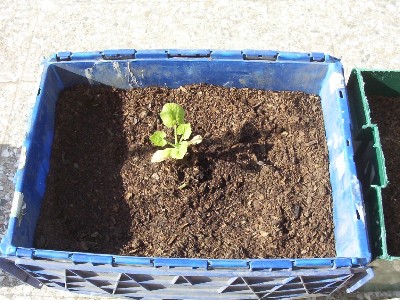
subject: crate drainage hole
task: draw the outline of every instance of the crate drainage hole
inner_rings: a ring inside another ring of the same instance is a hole
[[[356,210],[357,220],[360,220],[360,215],[357,209]]]

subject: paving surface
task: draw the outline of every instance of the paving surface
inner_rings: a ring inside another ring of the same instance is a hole
[[[308,52],[312,51],[325,52],[342,59],[345,69],[346,79],[353,67],[400,69],[400,27],[398,21],[400,1],[387,0],[373,1],[357,0],[313,1],[169,1],[139,0],[135,1],[99,0],[66,1],[56,0],[31,1],[27,0],[1,0],[0,5],[0,214],[0,239],[6,230],[13,192],[13,177],[17,167],[17,162],[26,127],[37,89],[40,72],[39,64],[42,58],[54,52],[63,50],[80,51],[126,48],[146,49],[157,48],[263,49]],[[36,290],[0,273],[0,299],[80,299],[85,297],[46,288]],[[385,292],[335,296],[339,298],[380,299],[399,297],[400,292]],[[108,299],[96,297],[92,299]]]

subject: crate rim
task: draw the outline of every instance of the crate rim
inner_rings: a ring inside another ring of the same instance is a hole
[[[291,258],[277,259],[250,259],[246,260],[232,259],[211,259],[179,258],[179,260],[184,260],[188,263],[192,260],[201,260],[201,263],[212,261],[219,261],[223,267],[228,268],[244,267],[244,260],[251,269],[251,263],[254,262],[261,265],[265,264],[269,265],[275,260],[278,265],[292,266],[296,265],[300,266],[306,262],[309,268],[313,265],[317,268],[322,263],[324,267],[328,267],[327,260],[330,260],[330,267],[335,267],[339,265],[342,267],[366,267],[369,262],[368,258],[344,257],[337,257],[333,258],[305,258],[295,259]],[[76,60],[81,61],[92,61],[97,59],[106,61],[115,60],[113,59],[103,60],[104,53],[111,55],[122,51],[120,50],[104,50],[106,51],[82,52],[58,52],[53,54],[42,62],[43,68],[43,72],[41,75],[40,88],[42,88],[45,79],[45,75],[50,67],[66,63],[72,63]],[[53,259],[65,259],[66,251],[46,250],[32,248],[16,247],[6,240],[0,244],[0,252],[2,256],[42,258],[35,252],[51,251]],[[273,61],[269,60],[256,60],[253,62],[264,63],[301,63],[336,64],[341,64],[339,59],[323,53],[324,61],[319,61],[313,62],[296,59],[296,55],[301,56],[302,54],[321,53],[313,52],[306,53],[302,52],[296,52],[272,51],[277,53],[277,59]],[[243,57],[238,58],[238,54],[242,55],[249,51],[257,51],[255,50],[219,50],[191,49],[187,50],[183,49],[178,51],[188,51],[191,53],[201,51],[209,51],[211,57],[200,57],[200,59],[213,59],[212,54],[217,55],[215,60],[243,60]],[[82,252],[68,252],[68,257],[73,257],[74,254],[91,255],[98,257],[102,257],[112,261],[120,256],[105,254],[94,254]],[[160,50],[146,50],[123,49],[127,55],[131,55],[132,50],[136,54],[153,52],[158,55]],[[293,54],[294,60],[279,60],[280,55],[289,57]],[[148,60],[149,58],[135,58],[123,58],[120,59],[133,61],[138,60]],[[164,261],[169,260],[172,262],[177,259],[171,258],[150,258],[146,257],[146,259],[161,259]],[[230,54],[223,59],[218,56],[228,52]],[[122,258],[137,259],[141,257],[131,256],[126,256]],[[198,57],[184,57],[189,60],[198,60]],[[270,54],[269,50],[260,50],[267,55]],[[152,58],[156,60],[166,58],[157,56]],[[171,50],[161,50],[165,54]],[[13,208],[15,200],[18,196],[13,199]],[[246,62],[253,63],[252,59]],[[28,149],[30,145],[24,144]],[[64,59],[60,61],[60,56]],[[173,264],[168,267],[174,267]],[[10,227],[10,223],[6,235]],[[173,49],[174,52],[178,49]],[[18,210],[17,213],[22,213]],[[33,126],[34,122],[30,124]],[[27,131],[31,131],[31,128]]]
[[[376,259],[381,259],[391,261],[396,261],[400,260],[400,256],[394,256],[389,254],[387,246],[387,235],[385,221],[385,217],[383,212],[382,189],[386,188],[389,182],[386,169],[386,159],[382,147],[378,124],[372,122],[367,95],[364,88],[365,84],[363,76],[363,73],[400,73],[400,69],[387,69],[381,68],[377,69],[373,68],[353,68],[350,73],[350,77],[355,76],[358,86],[362,95],[361,103],[363,108],[366,119],[366,123],[361,126],[361,131],[369,128],[373,131],[373,135],[378,145],[374,145],[374,147],[382,158],[382,164],[379,168],[379,171],[382,176],[382,183],[379,185],[374,184],[369,186],[366,192],[371,189],[375,190],[378,195],[378,205],[379,209],[378,213],[383,226],[380,236],[381,240],[380,244],[382,249],[382,255],[376,256]]]

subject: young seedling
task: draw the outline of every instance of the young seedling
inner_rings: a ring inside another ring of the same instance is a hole
[[[150,138],[151,143],[155,146],[163,147],[167,145],[172,146],[171,147],[156,151],[151,158],[151,162],[161,162],[169,158],[176,159],[182,159],[185,155],[190,145],[198,144],[202,142],[202,137],[199,135],[194,136],[191,140],[188,140],[192,132],[190,123],[185,123],[184,121],[185,113],[183,108],[179,105],[175,103],[166,103],[163,107],[160,116],[164,125],[168,128],[173,128],[174,132],[174,143],[168,142],[166,139],[167,134],[163,131],[155,131]]]

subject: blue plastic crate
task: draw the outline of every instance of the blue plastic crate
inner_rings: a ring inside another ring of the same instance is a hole
[[[329,294],[339,288],[346,287],[348,292],[355,290],[373,277],[373,273],[367,266],[371,258],[366,229],[364,206],[354,164],[350,120],[342,66],[338,59],[322,53],[300,53],[247,50],[243,51],[207,50],[153,50],[139,51],[127,49],[96,52],[59,52],[44,62],[44,68],[31,123],[22,151],[21,162],[16,177],[16,188],[8,230],[0,245],[1,254],[0,267],[28,283],[37,286],[42,284],[75,292],[124,296],[136,298],[211,299],[273,299],[322,294]],[[205,83],[229,87],[245,87],[281,91],[298,91],[317,94],[321,97],[329,156],[330,179],[332,187],[336,257],[330,258],[288,259],[187,259],[120,256],[32,249],[35,229],[44,194],[54,132],[55,110],[56,102],[61,91],[76,84],[102,84],[125,89],[150,86],[165,86],[173,88],[193,83]]]

